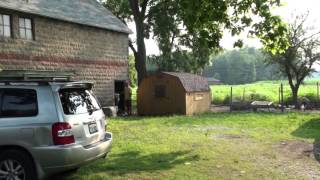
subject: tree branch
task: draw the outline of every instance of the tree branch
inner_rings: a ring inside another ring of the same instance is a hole
[[[291,88],[293,90],[295,86],[294,85],[292,76],[290,71],[290,67],[286,65],[285,66],[285,71],[288,77],[288,81]]]
[[[130,48],[133,52],[135,56],[136,56],[138,52],[137,51],[133,44],[132,40],[130,38],[129,42],[129,46]]]
[[[149,0],[145,0],[141,3],[140,8],[141,6],[141,15],[145,16],[146,11]]]
[[[307,37],[305,37],[302,41],[301,39],[301,43],[302,43],[309,39],[312,39],[316,36],[320,34],[320,32],[316,32],[318,33],[315,33]]]
[[[138,0],[129,0],[130,7],[133,13],[135,19],[139,17],[140,13]]]

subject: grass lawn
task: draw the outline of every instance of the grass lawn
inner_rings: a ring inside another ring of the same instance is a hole
[[[110,120],[109,128],[114,134],[113,148],[107,159],[103,159],[82,168],[76,173],[70,175],[66,178],[71,180],[88,179],[96,180],[104,179],[231,179],[320,179],[320,166],[313,156],[312,148],[314,142],[320,138],[320,121],[319,114],[303,114],[293,113],[287,114],[249,113],[234,113],[230,114],[222,113],[220,114],[207,114],[191,117],[178,116],[166,117],[146,117],[118,118]]]

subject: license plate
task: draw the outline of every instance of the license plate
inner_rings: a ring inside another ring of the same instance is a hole
[[[96,122],[88,124],[89,132],[91,134],[98,132],[98,130]]]

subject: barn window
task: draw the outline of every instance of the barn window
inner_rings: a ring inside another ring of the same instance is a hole
[[[0,36],[5,37],[11,37],[11,22],[10,17],[11,16],[7,15],[0,14]]]
[[[19,18],[19,24],[20,38],[29,40],[33,40],[34,38],[33,31],[32,20],[29,18]]]
[[[155,88],[155,97],[158,98],[165,98],[166,96],[166,86],[162,85],[156,85]]]

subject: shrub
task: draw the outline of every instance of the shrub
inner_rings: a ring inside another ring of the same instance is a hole
[[[250,97],[250,101],[268,101],[269,100],[266,95],[255,93],[253,93],[249,95]]]

